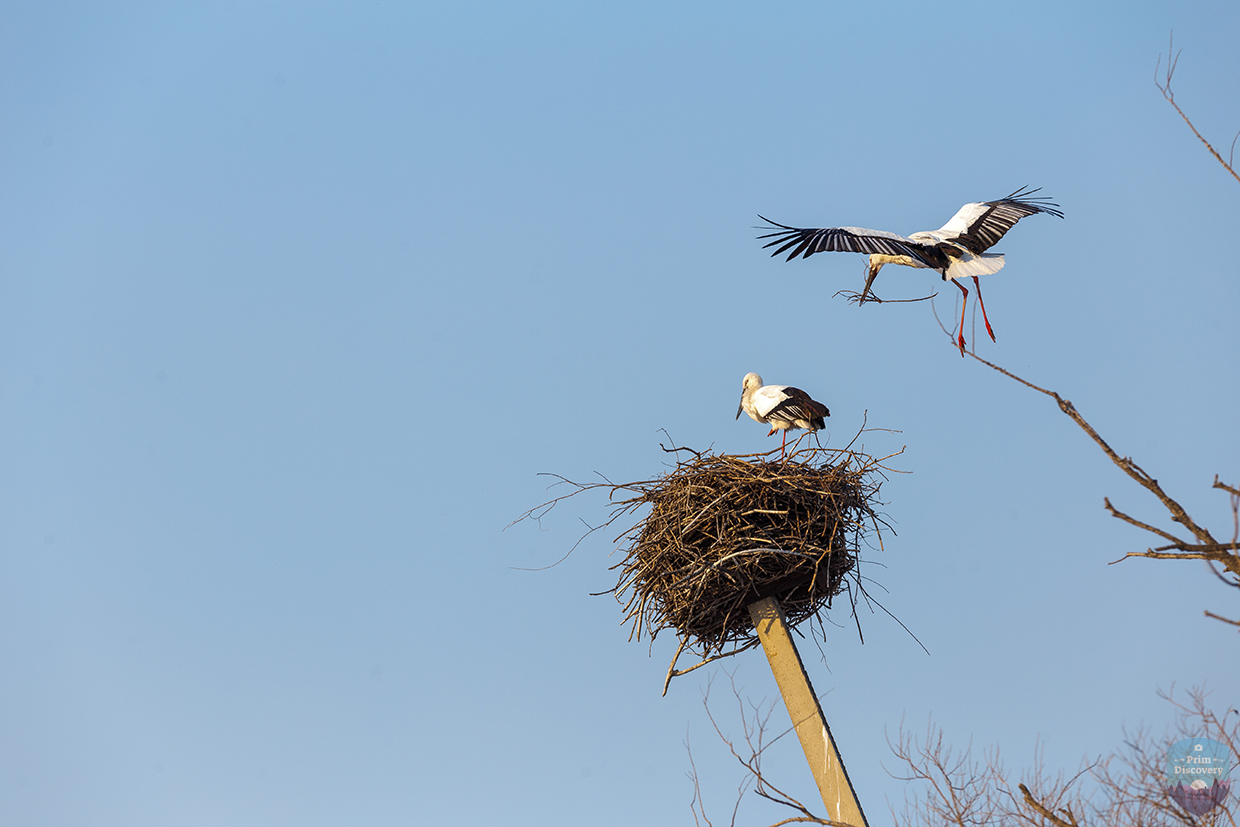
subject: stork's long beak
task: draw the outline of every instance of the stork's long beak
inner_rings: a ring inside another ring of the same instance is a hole
[[[743,396],[742,398],[742,402],[738,406],[737,414],[736,415],[736,419],[738,420],[743,410]]]
[[[868,271],[867,278],[861,296],[859,300],[859,304],[864,302],[870,290],[872,283],[883,266],[881,263],[876,264],[871,261]]]

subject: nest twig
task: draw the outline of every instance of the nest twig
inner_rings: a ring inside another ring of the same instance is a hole
[[[580,484],[561,478],[576,490],[523,515],[537,519],[561,500],[598,487],[607,490],[614,505],[609,519],[586,534],[611,526],[646,505],[650,508],[634,525],[614,539],[624,551],[617,585],[608,591],[623,605],[632,640],[673,628],[682,641],[677,657],[687,648],[703,656],[704,663],[757,645],[757,637],[746,606],[764,597],[776,597],[793,627],[830,606],[834,597],[853,584],[864,594],[858,568],[860,549],[872,531],[881,546],[880,528],[888,527],[876,511],[878,492],[888,470],[879,459],[851,450],[808,447],[778,458],[778,452],[744,455],[701,453],[685,448],[664,449],[683,454],[670,472],[651,480],[620,485],[609,483]],[[697,667],[676,671],[674,658],[668,679]]]

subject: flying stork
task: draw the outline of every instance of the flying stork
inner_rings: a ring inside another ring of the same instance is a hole
[[[783,431],[783,441],[781,445],[781,458],[786,450],[786,438],[788,430],[805,429],[813,432],[825,427],[824,417],[830,417],[829,409],[824,405],[812,399],[806,392],[794,387],[779,385],[764,385],[761,376],[751,371],[743,377],[743,392],[736,416],[738,420],[742,411],[759,423],[771,425],[768,437],[778,430]]]
[[[826,251],[869,253],[868,274],[861,296],[863,302],[880,269],[888,263],[937,270],[944,280],[950,280],[963,292],[961,321],[957,342],[963,357],[965,348],[964,317],[969,291],[958,279],[972,276],[988,334],[995,340],[982,299],[978,276],[997,273],[1005,264],[1003,254],[987,253],[1021,218],[1040,213],[1063,218],[1063,213],[1046,197],[1033,197],[1040,189],[1023,188],[996,201],[966,203],[940,230],[915,232],[907,237],[889,232],[850,227],[803,229],[783,225],[758,216],[779,230],[759,236],[760,239],[773,238],[763,248],[778,246],[772,257],[792,249],[786,260]]]

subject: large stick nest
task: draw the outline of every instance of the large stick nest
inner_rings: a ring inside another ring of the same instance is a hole
[[[669,627],[705,654],[757,640],[747,605],[766,597],[777,597],[791,626],[815,615],[845,588],[845,578],[856,569],[862,536],[876,523],[871,498],[877,495],[879,483],[872,478],[875,462],[862,454],[809,448],[777,462],[742,456],[702,454],[681,462],[665,477],[639,484],[642,493],[628,503],[647,503],[652,507],[646,517],[624,536],[629,542],[616,591],[639,638],[643,628],[652,636]]]
[[[878,491],[888,469],[865,453],[810,447],[778,459],[777,452],[742,456],[699,453],[686,448],[670,449],[693,455],[679,460],[671,471],[654,479],[621,485],[569,483],[577,490],[527,514],[539,516],[560,500],[595,487],[608,489],[614,506],[610,519],[590,532],[606,527],[649,506],[645,516],[616,539],[624,552],[614,593],[624,607],[633,638],[673,628],[685,646],[711,659],[755,646],[758,638],[746,607],[764,597],[776,597],[792,626],[816,615],[850,585],[861,586],[858,568],[860,550],[871,530],[881,543],[879,528],[887,525],[876,512]]]

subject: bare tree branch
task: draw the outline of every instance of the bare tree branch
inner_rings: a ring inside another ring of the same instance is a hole
[[[1186,527],[1200,543],[1190,544],[1168,533],[1136,520],[1118,511],[1106,500],[1106,507],[1118,518],[1154,533],[1172,542],[1174,547],[1184,553],[1170,556],[1176,559],[1199,559],[1214,560],[1224,565],[1228,570],[1240,575],[1240,555],[1235,554],[1237,543],[1219,543],[1208,530],[1195,522],[1181,504],[1167,494],[1153,477],[1129,457],[1121,457],[1077,410],[1071,401],[1064,398],[1054,391],[1038,386],[995,364],[971,352],[974,359],[1030,388],[1053,398],[1061,411],[1077,424],[1125,474],[1152,493],[1168,511],[1171,519]],[[1127,556],[1156,556],[1154,550],[1144,553],[1133,553]],[[1214,487],[1230,491],[1230,487],[1219,483],[1216,478]]]
[[[1220,542],[1204,527],[1196,523],[1181,504],[1165,492],[1156,479],[1129,457],[1121,457],[1078,411],[1072,402],[1056,392],[1037,385],[979,356],[974,352],[969,352],[973,358],[996,371],[1034,390],[1053,398],[1060,410],[1082,429],[1120,470],[1155,496],[1167,510],[1171,520],[1184,526],[1198,542],[1189,542],[1116,509],[1106,497],[1103,504],[1113,516],[1168,541],[1169,545],[1127,553],[1121,560],[1136,557],[1183,560],[1192,559],[1221,564],[1240,583],[1240,495],[1235,487],[1222,483],[1216,475],[1213,487],[1227,492],[1232,499],[1233,519],[1233,539],[1229,542]],[[1206,614],[1213,619],[1218,615]]]
[[[1035,798],[1024,783],[1019,783],[1018,787],[1024,796],[1024,802],[1037,813],[1058,827],[1080,827],[1070,808],[1064,808],[1060,811],[1067,816],[1067,820],[1061,818]]]
[[[1240,183],[1240,178],[1230,161],[1225,161],[1209,142],[1200,133],[1189,118],[1175,101],[1171,86],[1172,80],[1178,61],[1180,53],[1174,52],[1173,39],[1172,35],[1168,56],[1168,61],[1164,80],[1160,83],[1158,79],[1158,74],[1161,67],[1161,53],[1156,67],[1155,84],[1165,98],[1175,109],[1196,136],[1225,169]],[[1234,150],[1236,139],[1232,142],[1232,158],[1234,158]],[[1236,137],[1240,140],[1240,132]]]
[[[911,782],[903,816],[894,820],[905,827],[980,827],[1236,827],[1237,803],[1234,796],[1225,797],[1221,805],[1201,815],[1191,815],[1176,801],[1167,782],[1166,755],[1174,743],[1189,738],[1209,738],[1226,746],[1234,760],[1240,760],[1240,712],[1232,710],[1218,716],[1208,707],[1204,691],[1192,690],[1186,702],[1177,701],[1172,692],[1159,694],[1175,708],[1176,725],[1159,739],[1144,732],[1124,733],[1124,746],[1105,758],[1083,764],[1081,770],[1071,777],[1046,775],[1039,750],[1035,750],[1034,765],[1017,784],[1010,782],[994,747],[980,761],[971,756],[971,746],[959,753],[944,745],[941,731],[931,725],[923,742],[902,729],[894,751],[904,770],[894,776]]]
[[[732,691],[737,703],[743,728],[744,748],[740,749],[721,729],[709,706],[709,695],[713,680],[709,681],[703,695],[703,704],[712,727],[736,760],[745,769],[745,778],[739,783],[730,826],[734,827],[741,800],[751,788],[755,794],[772,802],[791,809],[798,814],[773,823],[770,827],[796,823],[827,825],[831,827],[858,827],[844,822],[835,821],[815,814],[791,795],[775,786],[762,772],[761,763],[764,752],[793,730],[788,729],[768,740],[767,731],[770,717],[776,705],[772,703],[764,708],[751,704],[748,710],[735,684],[734,675],[729,675]],[[707,825],[711,824],[705,813],[698,777],[694,766],[691,776],[695,790],[693,802],[695,822],[700,817]]]
[[[1213,613],[1207,610],[1204,614],[1207,617],[1218,620],[1222,622],[1240,627],[1240,620],[1229,619]]]
[[[1104,497],[1104,506],[1114,517],[1147,531],[1158,535],[1170,541],[1174,547],[1186,546],[1188,543],[1158,528],[1142,522],[1126,514],[1115,509],[1108,498]]]
[[[896,743],[888,742],[894,754],[906,767],[906,774],[890,773],[897,779],[912,782],[921,782],[923,793],[914,793],[912,798],[906,797],[904,814],[893,813],[893,820],[908,827],[924,824],[967,826],[993,823],[999,812],[999,800],[991,794],[998,780],[997,761],[979,762],[971,757],[971,746],[958,753],[944,743],[942,730],[929,723],[923,741],[901,729]]]

